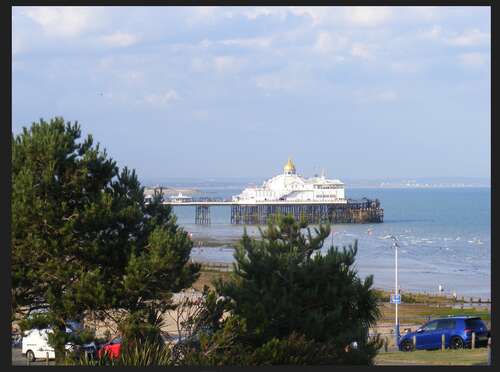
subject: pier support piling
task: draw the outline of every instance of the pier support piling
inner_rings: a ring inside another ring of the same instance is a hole
[[[303,220],[310,224],[327,223],[378,223],[383,222],[383,211],[378,200],[373,201],[365,199],[360,202],[351,201],[345,204],[243,204],[235,204],[231,206],[231,224],[260,225],[266,224],[270,219],[274,219],[279,215],[291,215],[297,220]]]
[[[198,224],[209,224],[211,223],[210,214],[210,207],[206,205],[197,205],[196,208],[195,223]]]

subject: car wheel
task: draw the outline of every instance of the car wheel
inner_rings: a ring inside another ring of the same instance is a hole
[[[452,337],[450,341],[450,348],[453,349],[461,349],[464,347],[464,343],[462,339],[462,338],[455,336],[456,337]]]
[[[26,357],[29,362],[34,362],[36,360],[35,357],[34,352],[30,350],[29,349],[26,353]]]
[[[184,357],[182,347],[181,345],[175,345],[172,349],[172,356],[174,360],[180,360]]]
[[[414,346],[412,341],[410,340],[404,340],[401,346],[402,351],[409,352],[414,350]]]

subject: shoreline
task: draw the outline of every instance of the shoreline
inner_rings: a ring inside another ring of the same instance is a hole
[[[485,307],[491,308],[491,299],[484,299],[479,296],[465,297],[460,296],[455,300],[452,295],[446,294],[437,294],[420,291],[406,291],[401,291],[402,301],[402,305],[408,306],[425,304],[429,306],[436,306],[438,307],[442,305],[460,306],[464,308]],[[217,263],[210,263],[207,265],[202,265],[200,282],[195,287],[197,290],[202,288],[204,284],[211,286],[211,279],[218,278],[223,280],[229,276],[232,270],[221,270]],[[392,291],[389,289],[374,285],[373,287],[381,303],[385,303],[389,304],[389,299]],[[231,265],[223,265],[226,267]]]
[[[402,293],[411,293],[417,295],[446,296],[453,298],[453,288],[459,300],[463,298],[465,303],[470,303],[471,298],[478,303],[484,303],[491,302],[491,290],[487,284],[483,290],[479,285],[477,289],[467,286],[467,282],[463,278],[458,280],[462,284],[454,287],[449,286],[444,292],[439,293],[437,289],[434,291],[434,282],[426,279],[427,273],[421,273],[423,277],[421,282],[414,278],[412,283],[407,283],[402,289]],[[229,250],[233,250],[240,239],[217,239],[209,238],[207,239],[194,239],[194,244],[193,248],[195,252],[191,259],[202,264],[206,267],[212,267],[216,270],[220,270],[227,271],[231,270],[232,258],[228,260]],[[362,264],[362,268],[358,262],[357,267],[358,274],[363,278],[369,275],[374,275],[374,287],[378,290],[390,292],[393,288],[393,276],[394,271],[392,263],[385,264]],[[420,272],[415,272],[415,268],[405,268],[401,267],[399,271],[401,278],[418,276]],[[436,275],[441,274],[437,271]],[[221,257],[217,257],[220,253]]]

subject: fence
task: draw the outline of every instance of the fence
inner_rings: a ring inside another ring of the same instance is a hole
[[[228,272],[232,271],[232,263],[216,262],[197,262],[201,264],[201,270],[206,271],[215,271]]]

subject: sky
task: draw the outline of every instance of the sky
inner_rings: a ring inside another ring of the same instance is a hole
[[[466,177],[490,177],[491,67],[490,7],[14,7],[12,23],[12,86],[13,134],[35,121],[61,116],[68,121],[79,121],[84,134],[90,133],[119,165],[134,168],[141,179],[245,177],[266,178],[279,173],[290,155],[301,175],[310,176],[324,169],[328,178]]]

